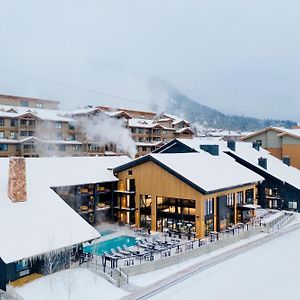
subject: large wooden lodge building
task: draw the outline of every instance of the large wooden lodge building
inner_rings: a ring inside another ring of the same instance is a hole
[[[220,231],[236,223],[249,221],[251,216],[251,209],[256,206],[257,184],[264,179],[255,173],[240,165],[230,158],[220,158],[213,157],[206,153],[180,153],[175,154],[150,154],[118,167],[114,169],[114,173],[120,179],[118,191],[124,199],[124,204],[131,204],[132,207],[124,207],[124,213],[131,216],[127,217],[138,226],[149,228],[154,231],[162,231],[166,229],[185,229],[189,228],[196,232],[198,238],[202,238],[211,231]],[[131,199],[128,203],[125,199]],[[127,190],[125,187],[128,181]]]

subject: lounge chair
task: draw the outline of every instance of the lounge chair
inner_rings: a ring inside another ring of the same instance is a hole
[[[114,250],[116,249],[111,249],[111,252],[114,257],[122,258],[126,257],[120,253],[118,253]]]
[[[120,246],[117,247],[118,253],[121,253],[122,255],[129,256],[132,254],[128,251],[123,250]]]
[[[130,252],[132,254],[136,255],[140,253],[140,251],[134,250],[133,250],[129,248],[124,244],[123,247],[124,250]]]

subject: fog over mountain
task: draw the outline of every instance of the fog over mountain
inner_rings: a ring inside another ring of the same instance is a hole
[[[223,1],[209,0],[193,1],[171,0],[129,0],[49,0],[43,1],[33,0],[21,1],[1,0],[0,36],[1,40],[0,55],[0,93],[49,98],[60,100],[63,108],[81,106],[87,104],[95,105],[102,104],[140,108],[145,109],[154,102],[163,107],[165,95],[157,95],[157,91],[148,89],[149,78],[161,78],[190,99],[230,115],[242,115],[263,118],[290,119],[300,122],[300,41],[297,34],[300,30],[300,2],[296,0],[255,0],[249,1],[231,0]],[[110,97],[108,94],[121,97]]]

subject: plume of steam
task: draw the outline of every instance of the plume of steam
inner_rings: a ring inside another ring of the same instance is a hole
[[[80,118],[82,130],[85,134],[88,141],[91,141],[104,146],[105,145],[111,143],[116,145],[117,151],[129,153],[131,157],[135,157],[136,151],[136,146],[132,138],[129,130],[123,126],[125,121],[121,119],[115,119],[108,116],[104,114],[98,114],[93,116],[85,117]]]

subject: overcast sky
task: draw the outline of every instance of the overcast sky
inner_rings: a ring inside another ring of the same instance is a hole
[[[147,78],[154,76],[160,77],[196,101],[224,112],[261,117],[290,118],[300,122],[300,0],[294,0],[217,0],[109,0],[105,1],[99,0],[0,0],[0,93],[4,93],[61,100],[63,107],[76,107],[88,104],[106,104],[130,107],[145,106],[143,102],[155,101],[145,85]],[[138,100],[139,104],[69,87],[68,85]],[[56,81],[61,84],[39,80],[28,75]]]

